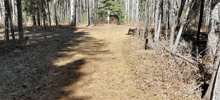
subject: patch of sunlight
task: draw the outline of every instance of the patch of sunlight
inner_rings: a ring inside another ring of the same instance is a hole
[[[50,38],[54,36],[52,36],[47,36],[47,38]]]
[[[61,66],[68,65],[66,64],[71,63],[78,59],[81,59],[85,56],[81,54],[75,54],[77,55],[67,56],[61,57],[56,60],[53,61],[53,65],[60,67]],[[64,54],[67,55],[71,55],[69,54]]]

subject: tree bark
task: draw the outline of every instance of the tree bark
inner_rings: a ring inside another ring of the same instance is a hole
[[[192,3],[191,2],[193,0],[191,0],[189,5],[187,8],[186,14],[182,24],[181,25],[179,31],[177,35],[177,37],[175,41],[175,42],[173,49],[174,54],[175,53],[178,45],[179,43],[179,42],[183,29],[188,18],[190,7]]]
[[[147,12],[149,11],[148,6],[148,0],[146,0],[145,11],[145,20],[144,24],[143,35],[142,40],[146,39],[145,38],[146,30],[148,20],[147,16],[148,16]]]
[[[156,15],[155,19],[156,23],[155,23],[154,36],[154,41],[158,41],[159,39],[159,34],[156,32],[158,32],[157,28],[158,30],[158,21],[159,9],[159,5],[161,0],[158,0],[157,3],[156,8],[156,12],[155,17]]]
[[[130,0],[126,0],[128,1],[128,24],[130,20]]]
[[[57,5],[56,7],[57,3],[57,0],[54,0],[54,15],[55,13],[54,17],[55,15],[55,21],[57,27],[58,24],[57,11]]]
[[[88,26],[90,25],[90,0],[87,0],[87,14]]]
[[[50,11],[49,0],[47,0],[47,6],[48,12],[49,24],[51,27],[51,20]]]
[[[22,18],[22,7],[21,0],[17,0],[17,11],[18,19],[17,17],[18,21],[18,28],[19,40],[22,40],[24,38],[23,31],[23,25],[22,21],[23,23]],[[36,25],[36,20],[35,23]]]
[[[7,29],[9,29],[8,16],[8,11],[5,11],[5,39],[7,43],[9,40],[9,30]],[[4,0],[5,10],[8,8],[6,7],[8,2],[8,1],[9,0]]]
[[[207,46],[208,50],[206,53],[208,55],[210,55],[214,57],[218,57],[217,58],[214,62],[214,69],[215,69],[213,73],[212,74],[211,82],[210,83],[208,89],[203,98],[203,100],[211,100],[213,95],[213,91],[215,87],[214,87],[216,80],[215,82],[217,75],[216,77],[216,73],[217,73],[219,69],[218,70],[219,66],[219,62],[220,56],[215,54],[218,54],[220,52],[219,49],[219,34],[216,32],[215,31],[216,24],[217,18],[215,17],[218,17],[218,13],[216,12],[218,8],[219,7],[214,6],[218,3],[217,2],[211,1],[211,8],[210,6],[211,10],[209,11],[211,11],[210,15],[211,19],[211,23],[210,23],[211,28],[209,33],[208,36]],[[215,100],[214,98],[213,100]]]
[[[14,32],[12,19],[11,14],[11,10],[9,5],[9,1],[7,0],[5,0],[5,7],[7,14],[10,25],[12,35],[12,39],[15,40],[15,37]]]
[[[196,41],[199,41],[200,31],[202,24],[203,17],[204,5],[204,1],[206,0],[201,0],[200,13],[199,26],[198,25],[197,37]],[[195,43],[196,43],[196,42],[195,41]]]
[[[139,36],[139,0],[136,0],[136,15],[137,27],[137,39]]]
[[[182,13],[186,2],[186,0],[181,0],[181,3],[180,8],[178,12],[177,25],[178,26],[179,26]]]
[[[33,26],[36,26],[36,20],[35,15],[32,15],[32,18]]]

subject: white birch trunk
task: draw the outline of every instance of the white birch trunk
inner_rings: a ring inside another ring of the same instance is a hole
[[[139,19],[139,17],[138,19],[139,15],[139,0],[136,0],[136,20],[138,23]],[[139,33],[138,31],[137,33]]]
[[[154,36],[154,41],[158,41],[159,40],[159,36],[157,32],[158,26],[158,20],[159,10],[159,6],[160,0],[158,0],[156,5],[156,9],[155,20],[156,22],[155,23]]]

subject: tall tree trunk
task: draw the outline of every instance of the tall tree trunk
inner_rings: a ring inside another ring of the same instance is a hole
[[[79,6],[80,9],[78,10],[80,11],[79,14],[80,18],[79,16],[80,20],[81,23],[82,21],[82,0],[80,0],[79,3],[80,3]]]
[[[156,23],[155,23],[154,36],[154,41],[158,41],[159,39],[159,33],[156,32],[158,32],[157,28],[158,30],[158,20],[159,16],[158,18],[159,12],[159,5],[161,0],[158,0],[157,3],[156,8],[156,12],[155,17],[156,15],[155,19]]]
[[[164,23],[164,8],[163,10],[164,6],[163,8],[164,4],[164,0],[161,0],[160,6],[161,14],[161,23]]]
[[[43,6],[43,2],[41,2],[41,9],[43,22],[44,27],[46,27],[46,22],[45,24],[46,18],[45,20],[46,16],[45,7]]]
[[[148,6],[148,2],[149,4],[148,0],[146,0],[145,9],[145,20],[144,24],[143,35],[142,40],[146,39],[145,38],[146,30],[148,20],[147,16],[148,16],[147,12],[149,11]]]
[[[134,15],[135,11],[134,13],[135,7],[135,0],[132,0],[132,21],[134,21]]]
[[[182,24],[181,25],[179,31],[177,35],[177,37],[175,41],[175,43],[173,49],[174,54],[175,53],[178,45],[179,43],[180,38],[182,34],[183,29],[188,18],[190,7],[191,9],[191,5],[193,0],[191,0],[188,7],[187,6],[187,10],[185,16],[185,17]]]
[[[40,15],[40,10],[38,10],[37,14],[37,18],[38,26],[41,26]]]
[[[137,39],[139,36],[139,0],[136,0],[136,12],[137,16],[136,14],[137,27]]]
[[[139,19],[139,0],[136,0],[136,20],[138,23]]]
[[[5,0],[5,8],[8,15],[8,18],[10,25],[12,35],[12,39],[15,40],[15,37],[14,32],[12,19],[11,14],[11,10],[9,5],[10,5],[8,0]]]
[[[88,27],[90,24],[90,0],[87,0],[87,15],[88,23]]]
[[[58,24],[57,11],[57,0],[54,0],[54,15],[55,13],[54,17],[55,15],[55,21],[57,27]]]
[[[17,11],[18,19],[17,17],[18,21],[18,28],[19,40],[22,40],[24,37],[23,33],[23,29],[22,16],[22,7],[21,0],[17,0]],[[36,20],[35,23],[36,25]],[[35,18],[35,17],[34,16],[34,18]]]
[[[124,0],[125,4],[125,15],[124,13],[125,17],[125,24],[127,20],[127,6],[128,2],[127,4],[128,0]]]
[[[71,0],[70,4],[71,2],[71,25],[74,26],[76,25],[76,4],[75,0]]]
[[[204,0],[201,0],[200,13],[199,26],[198,25],[197,37],[196,41],[199,41],[200,31],[202,24],[203,17],[204,5]],[[195,41],[195,43],[196,43],[196,42]]]
[[[76,24],[77,20],[76,22],[77,14],[77,0],[75,0],[74,4],[75,2],[74,7],[75,5],[74,17],[74,26],[76,26]]]
[[[186,2],[186,0],[181,0],[181,3],[180,8],[178,12],[177,25],[179,26],[182,13]]]
[[[217,100],[216,98],[212,99],[214,86],[216,83],[215,84],[216,77],[216,73],[219,69],[218,70],[219,66],[219,61],[218,61],[220,56],[215,54],[218,54],[220,51],[218,51],[219,47],[218,45],[219,40],[219,36],[218,32],[215,32],[216,22],[218,20],[217,16],[218,18],[218,9],[217,11],[219,4],[218,6],[214,6],[219,2],[213,0],[212,2],[211,0],[211,7],[210,11],[211,11],[210,15],[211,19],[210,19],[211,21],[210,25],[211,27],[210,31],[208,35],[208,39],[207,44],[208,51],[205,53],[208,55],[210,55],[215,58],[218,58],[217,61],[214,61],[214,69],[215,69],[212,74],[211,82],[210,83],[207,91],[203,98],[205,100]]]
[[[126,0],[128,1],[128,24],[130,20],[130,0]]]
[[[15,23],[15,9],[14,0],[11,0],[11,3],[12,7],[11,5],[12,9],[12,23]]]
[[[32,18],[33,26],[36,26],[36,20],[35,15],[32,15]]]
[[[9,29],[8,31],[9,27],[8,16],[8,11],[5,11],[5,39],[7,43],[9,40]],[[4,0],[5,10],[9,7],[7,7],[8,0]]]
[[[9,14],[8,18],[9,17],[10,26],[12,35],[12,39],[15,40],[14,30],[13,25],[13,23],[10,11],[9,11],[8,15]]]
[[[47,6],[48,12],[49,24],[51,27],[51,20],[50,11],[49,0],[47,0]]]

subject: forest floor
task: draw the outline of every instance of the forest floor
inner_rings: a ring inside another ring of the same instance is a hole
[[[163,99],[159,92],[151,93],[149,91],[141,89],[142,85],[138,80],[142,80],[147,81],[146,77],[140,73],[145,73],[146,67],[148,65],[149,74],[154,73],[153,66],[157,63],[155,58],[151,56],[157,53],[153,50],[145,50],[141,42],[137,42],[135,38],[127,34],[128,28],[132,26],[126,25],[114,25],[88,26],[81,24],[76,27],[70,26],[54,26],[45,28],[41,27],[27,27],[24,30],[26,36],[30,37],[25,46],[14,48],[7,52],[1,49],[0,53],[5,53],[0,55],[0,100],[22,100],[20,99],[29,100],[85,100],[89,99],[96,100],[159,100]],[[0,39],[3,41],[4,31],[3,28],[0,32]],[[151,58],[147,58],[146,54]],[[154,87],[158,87],[155,83]]]

